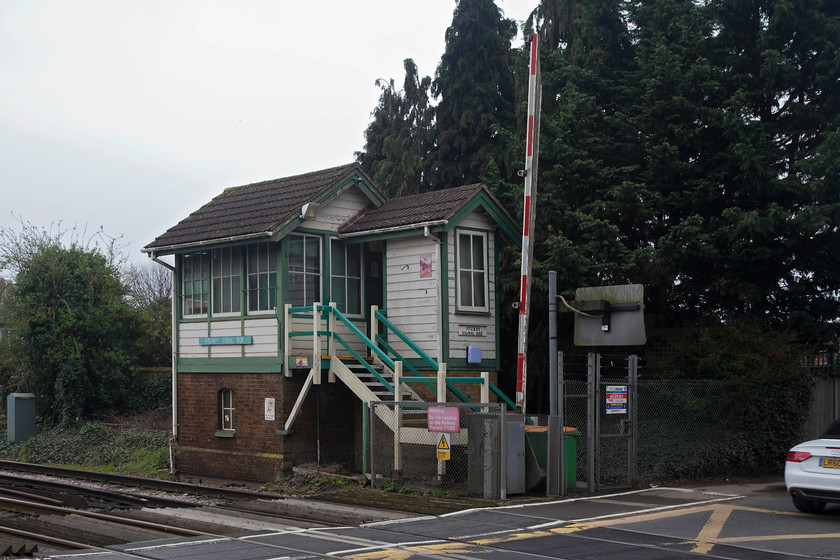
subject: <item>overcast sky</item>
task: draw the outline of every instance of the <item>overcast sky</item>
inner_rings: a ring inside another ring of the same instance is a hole
[[[451,22],[455,0],[325,0],[312,2],[277,0],[0,0],[0,227],[19,229],[18,218],[44,228],[56,222],[120,237],[132,262],[145,260],[139,249],[226,188],[350,163],[364,144],[363,134],[379,96],[376,78],[404,80],[403,59],[413,57],[421,75],[433,76],[444,47],[444,32]],[[496,0],[506,16],[522,22],[538,0]]]

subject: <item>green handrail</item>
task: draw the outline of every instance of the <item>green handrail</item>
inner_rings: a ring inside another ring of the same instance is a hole
[[[390,345],[387,342],[381,335],[377,335],[375,342],[385,348],[386,351],[391,354],[395,357],[395,361],[401,361],[404,363],[404,367],[410,370],[414,374],[418,376],[420,375],[419,371],[401,355]]]
[[[436,372],[438,371],[438,365],[436,361],[429,356],[416,344],[412,341],[399,329],[392,323],[387,318],[378,308],[374,314],[374,320],[378,319],[383,323],[392,331],[412,350],[426,363]]]
[[[321,309],[330,311],[355,335],[385,363],[389,368],[393,370],[395,366],[394,361],[385,353],[380,349],[345,316],[345,315],[335,308],[331,306],[323,306],[322,304]]]
[[[393,371],[395,367],[395,361],[377,345],[381,344],[415,375],[402,377],[403,382],[421,382],[434,392],[437,378],[421,376],[418,371],[387,343],[383,337],[377,336],[377,344],[368,337],[334,306],[321,305],[316,310],[314,306],[309,306],[289,308],[289,314],[299,318],[312,318],[314,313],[319,311],[331,313],[340,321]],[[381,310],[376,309],[373,320],[379,320],[436,372],[439,368],[437,363],[388,319]],[[317,331],[318,335],[334,338],[385,387],[394,395],[395,388],[385,379],[337,333],[328,331]],[[470,399],[454,386],[455,383],[484,383],[483,377],[449,377],[444,381],[448,389],[463,402],[470,403]],[[517,408],[515,403],[494,384],[488,381],[490,390],[513,409]],[[312,331],[288,332],[288,337],[312,336]]]
[[[350,347],[338,333],[333,333],[333,337],[337,339],[342,346],[362,365],[366,368],[368,372],[372,374],[382,385],[386,387],[391,394],[395,394],[395,388],[385,379],[363,358],[352,348]]]

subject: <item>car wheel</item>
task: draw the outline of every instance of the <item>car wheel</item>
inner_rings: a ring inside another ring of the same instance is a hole
[[[799,510],[806,513],[820,513],[827,507],[825,502],[804,499],[796,496],[792,496],[792,500],[795,507]]]

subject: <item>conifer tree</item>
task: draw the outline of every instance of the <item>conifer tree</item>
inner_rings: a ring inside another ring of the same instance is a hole
[[[377,84],[382,90],[378,106],[372,112],[373,120],[365,132],[366,143],[364,151],[355,153],[357,160],[380,188],[389,196],[398,196],[421,193],[429,189],[428,165],[431,147],[434,110],[429,101],[430,77],[419,78],[417,66],[412,59],[405,59],[404,66],[406,73],[402,91],[397,90],[393,78],[389,81],[377,80]]]
[[[514,86],[512,70],[515,54],[510,44],[517,31],[515,22],[505,18],[493,0],[457,0],[451,26],[446,30],[446,45],[432,85],[432,93],[439,101],[436,111],[436,147],[430,181],[434,189],[446,188],[477,182],[491,172],[493,165],[503,164],[504,141],[500,129],[514,127]],[[499,169],[502,178],[509,176],[508,169]]]

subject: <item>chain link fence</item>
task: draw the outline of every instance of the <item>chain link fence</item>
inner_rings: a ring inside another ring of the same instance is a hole
[[[505,407],[501,404],[483,404],[395,402],[370,402],[369,407],[370,460],[371,486],[393,490],[418,490],[439,489],[464,495],[498,499],[504,496],[505,475],[504,452]],[[432,406],[458,410],[457,424],[460,430],[446,433],[441,443],[441,432],[429,430],[428,411]]]
[[[738,465],[738,449],[746,449],[744,443],[751,438],[740,426],[738,415],[739,404],[735,385],[720,380],[686,379],[642,379],[638,385],[638,481],[644,483],[649,483],[725,475],[742,470],[749,465]]]
[[[751,469],[746,456],[752,437],[742,426],[738,413],[743,406],[733,383],[720,380],[698,379],[645,379],[639,370],[634,395],[629,374],[628,356],[563,355],[563,407],[565,438],[574,437],[576,441],[575,460],[566,459],[566,493],[579,493],[680,480],[722,476]],[[626,414],[609,414],[605,402],[608,388],[627,386],[629,406]]]

